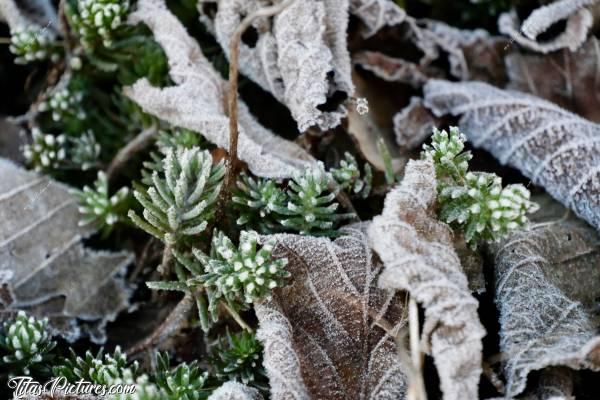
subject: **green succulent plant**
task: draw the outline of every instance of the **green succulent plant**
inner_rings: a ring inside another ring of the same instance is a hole
[[[431,159],[435,167],[438,186],[439,218],[464,233],[466,242],[472,247],[476,247],[479,241],[498,241],[510,232],[524,227],[528,224],[527,213],[535,212],[539,207],[530,200],[530,192],[521,184],[512,184],[502,188],[502,179],[494,174],[479,172],[468,172],[471,153],[463,151],[466,138],[456,127],[451,127],[449,133],[434,128],[431,145],[424,145],[422,157]]]
[[[28,164],[32,166],[37,171],[51,171],[56,170],[64,166],[67,158],[67,151],[66,147],[67,141],[67,137],[63,134],[58,135],[44,134],[38,127],[34,127],[31,132],[32,139],[32,143],[23,146],[23,154]]]
[[[37,61],[50,60],[55,63],[61,58],[62,52],[62,48],[48,28],[34,25],[22,26],[11,30],[11,39],[9,49],[16,57],[14,61],[17,64],[25,64]]]
[[[287,214],[286,204],[287,200],[286,194],[278,185],[275,181],[269,179],[259,178],[255,179],[246,174],[242,174],[238,179],[236,183],[236,188],[232,197],[233,204],[233,208],[239,212],[239,216],[237,220],[238,225],[255,227],[262,233],[271,233],[282,231],[283,227],[279,224],[283,215]]]
[[[128,214],[137,226],[166,243],[173,244],[182,237],[198,235],[206,229],[208,222],[214,214],[214,204],[217,199],[225,171],[222,162],[213,166],[213,158],[208,151],[203,151],[196,147],[189,149],[179,147],[165,149],[165,155],[160,164],[160,171],[153,171],[151,177],[152,185],[145,187],[141,185],[135,185],[134,195],[144,208],[143,213],[143,218],[139,216],[131,209]]]
[[[51,352],[56,346],[48,327],[48,318],[37,319],[32,316],[27,316],[25,312],[19,311],[14,321],[8,321],[3,324],[3,328],[0,337],[0,345],[4,354],[1,359],[1,364],[8,367],[11,375],[30,375],[33,369],[44,367],[44,363],[48,361],[52,356]]]
[[[256,383],[261,384],[265,379],[265,372],[262,366],[262,346],[254,334],[244,330],[238,333],[230,333],[228,329],[224,336],[220,337],[212,352],[211,364],[216,371],[216,376],[224,381],[231,380],[237,380],[242,382],[246,385]]]
[[[83,226],[93,224],[99,229],[106,229],[110,230],[114,224],[121,220],[123,221],[129,195],[129,189],[125,187],[122,188],[112,195],[109,196],[107,175],[102,171],[99,171],[93,188],[86,185],[82,190],[75,189],[70,191],[79,199],[79,212],[82,217],[78,225]]]
[[[334,168],[330,170],[333,177],[341,190],[345,190],[354,195],[356,195],[363,199],[368,197],[371,191],[372,177],[372,171],[371,167],[367,162],[364,166],[364,173],[361,175],[357,160],[350,153],[346,152],[338,168]]]
[[[124,353],[123,354],[118,346],[112,354],[105,354],[102,348],[95,355],[88,350],[83,358],[79,356],[70,348],[70,357],[61,359],[59,363],[52,368],[53,374],[57,377],[64,377],[71,383],[81,380],[101,385],[109,385],[117,379],[122,378],[125,370],[128,369],[134,373],[139,369],[137,361],[130,365]]]
[[[203,372],[196,361],[189,363],[181,363],[175,368],[171,367],[168,354],[163,354],[157,353],[157,370],[155,376],[157,386],[165,392],[169,399],[178,400],[200,400],[207,399],[211,392],[204,387],[208,377],[208,372]]]
[[[110,47],[113,43],[114,31],[126,22],[126,17],[130,6],[128,0],[77,0],[75,5],[68,5],[67,12],[71,26],[80,39],[84,47],[88,48],[92,48],[100,43],[106,47]]]

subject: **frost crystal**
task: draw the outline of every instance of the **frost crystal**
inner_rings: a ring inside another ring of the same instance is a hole
[[[74,31],[81,37],[82,44],[88,48],[94,47],[100,40],[105,47],[110,47],[112,43],[113,32],[125,22],[125,18],[129,9],[129,0],[78,0],[76,10],[72,10],[68,7],[72,26]]]
[[[50,112],[53,121],[63,121],[69,118],[81,120],[85,119],[86,114],[81,104],[83,97],[83,93],[78,91],[74,92],[67,88],[54,92],[49,99],[40,103],[38,107],[39,111],[44,112]]]

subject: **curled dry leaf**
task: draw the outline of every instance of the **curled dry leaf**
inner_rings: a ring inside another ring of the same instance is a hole
[[[392,1],[386,0],[350,0],[350,12],[360,18],[365,27],[362,32],[363,37],[369,37],[373,35],[378,31],[385,26],[392,26],[402,23],[406,17],[405,11]]]
[[[339,125],[346,112],[342,102],[353,94],[354,89],[351,78],[350,58],[346,43],[346,33],[348,22],[348,0],[298,0],[271,19],[262,18],[255,21],[252,27],[256,36],[253,40],[241,40],[239,58],[240,70],[290,109],[300,131],[304,131],[313,126],[326,130]],[[206,6],[214,1],[200,1],[199,6],[203,22],[208,22],[224,52],[229,56],[231,38],[245,16],[274,2],[261,0],[224,0],[217,3],[218,8],[213,20],[205,12]]]
[[[412,97],[408,106],[404,108],[401,112],[395,115],[393,121],[397,144],[402,148],[407,149],[416,149],[430,136],[433,128],[439,125],[440,120],[433,115],[424,105],[422,99],[418,97]]]
[[[506,57],[507,72],[510,80],[508,88],[527,92],[553,102],[590,120],[600,123],[600,59],[600,44],[597,38],[592,35],[584,45],[575,52],[566,49],[547,55],[523,54],[514,52]]]
[[[461,129],[476,147],[482,147],[493,154],[500,162],[517,168],[534,183],[542,186],[553,196],[595,227],[600,230],[600,126],[575,115],[553,104],[533,96],[518,92],[504,91],[483,83],[474,82],[460,83],[432,80],[425,87],[425,104],[437,115],[447,114],[462,115],[460,122]]]
[[[353,56],[353,62],[384,80],[409,84],[419,90],[428,79],[452,76],[464,80],[480,80],[500,85],[504,84],[506,80],[504,60],[506,40],[498,37],[490,36],[485,30],[460,30],[438,21],[432,20],[417,20],[410,17],[406,17],[405,25],[406,33],[397,45],[408,43],[417,47],[423,55],[417,60],[410,60],[402,58],[388,56],[375,51],[368,51],[360,52]],[[446,71],[440,68],[440,61],[447,62],[451,67]]]
[[[376,287],[376,278],[382,266],[370,250],[365,232],[367,223],[350,225],[342,229],[342,236],[333,241],[328,239],[285,234],[271,236],[278,240],[273,252],[274,257],[286,257],[292,278],[287,286],[274,290],[272,299],[254,306],[260,325],[256,335],[264,345],[264,365],[270,380],[272,399],[403,399],[405,394],[405,380],[392,337],[404,324],[402,294]],[[389,334],[379,326],[388,326]]]
[[[163,0],[139,0],[137,11],[131,14],[129,23],[144,22],[152,31],[157,42],[162,46],[168,58],[171,77],[177,86],[161,88],[153,87],[145,77],[137,81],[134,85],[124,88],[125,94],[140,105],[145,111],[173,124],[199,132],[207,139],[218,146],[228,150],[229,143],[229,123],[226,114],[226,84],[203,55],[196,41],[188,35],[185,28],[167,8]],[[313,161],[310,155],[293,143],[277,136],[259,124],[250,113],[246,105],[239,101],[239,132],[238,155],[240,159],[246,162],[253,173],[259,176],[279,178],[290,177],[297,171],[301,171]]]
[[[587,7],[596,4],[599,0],[558,0],[551,4],[543,6],[532,12],[519,29],[519,21],[515,12],[505,13],[500,16],[498,23],[500,32],[509,36],[513,40],[525,48],[539,52],[546,53],[565,48],[575,51],[584,43],[593,24],[593,15]],[[566,19],[565,30],[548,41],[539,41],[538,37],[555,24]]]
[[[500,243],[490,246],[490,252],[495,262],[496,302],[500,312],[500,348],[503,354],[507,396],[519,395],[525,389],[527,377],[530,372],[553,366],[565,366],[575,369],[589,368],[600,371],[600,336],[597,330],[600,325],[600,317],[593,313],[600,290],[598,283],[600,279],[600,238],[594,229],[576,218],[567,216],[564,209],[547,198],[541,200],[545,214],[539,216],[530,230],[517,233]]]
[[[79,215],[77,199],[68,193],[67,187],[48,178],[21,169],[5,159],[0,159],[0,267],[2,290],[1,302],[7,311],[25,309],[41,317],[49,317],[51,326],[69,341],[78,340],[85,329],[94,342],[104,342],[104,327],[107,321],[114,320],[117,314],[128,307],[130,294],[120,274],[133,259],[133,255],[126,252],[99,252],[84,248],[81,240],[93,233],[90,229],[78,226]]]
[[[478,385],[481,372],[482,337],[486,334],[477,315],[478,301],[471,296],[467,280],[453,247],[452,231],[447,225],[437,220],[434,213],[437,191],[434,167],[430,160],[408,162],[402,183],[387,195],[382,215],[375,217],[369,229],[369,241],[386,266],[379,278],[379,287],[406,290],[425,308],[425,319],[422,335],[422,343],[425,351],[432,354],[438,371],[445,400],[461,400],[478,399]]]
[[[212,392],[212,393],[208,398],[208,400],[263,400],[263,398],[259,392],[255,389],[247,386],[236,381],[228,381]]]

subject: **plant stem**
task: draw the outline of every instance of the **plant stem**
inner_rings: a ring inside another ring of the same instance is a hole
[[[117,153],[109,165],[106,172],[108,181],[113,180],[119,170],[126,164],[129,159],[147,146],[158,132],[157,126],[155,124],[145,129],[140,133]]]
[[[412,296],[411,295],[408,306],[409,322],[409,335],[411,359],[414,373],[410,381],[407,396],[407,400],[426,400],[426,396],[423,382],[422,367],[423,360],[420,348],[420,340],[418,312],[418,307],[416,302]]]
[[[243,320],[239,314],[224,301],[223,300],[222,304],[227,311],[231,316],[238,324],[240,327],[246,330],[251,333],[253,332],[252,328]]]
[[[238,88],[239,66],[239,51],[242,35],[251,25],[254,20],[261,17],[269,17],[278,14],[292,4],[296,0],[285,0],[280,3],[272,6],[262,8],[250,14],[243,19],[236,29],[231,38],[229,46],[230,54],[229,77],[228,81],[229,83],[227,99],[228,103],[229,131],[230,135],[229,140],[227,167],[227,173],[225,178],[225,182],[221,190],[220,197],[217,206],[217,222],[222,216],[224,207],[227,202],[231,188],[235,183],[238,159],[237,154],[238,139],[239,135],[238,118]]]
[[[164,277],[168,276],[169,271],[169,267],[171,262],[173,258],[173,254],[172,253],[173,247],[171,243],[167,242],[166,242],[164,247],[162,259],[161,263],[158,268],[158,272]]]

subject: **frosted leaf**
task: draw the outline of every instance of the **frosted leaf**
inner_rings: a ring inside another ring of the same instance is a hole
[[[139,80],[131,86],[124,88],[124,93],[139,104],[146,111],[172,124],[199,132],[208,140],[220,147],[229,149],[229,122],[226,113],[226,84],[202,53],[196,41],[188,35],[185,28],[167,8],[162,0],[140,0],[137,11],[130,15],[129,23],[143,22],[153,31],[155,39],[163,48],[168,58],[171,77],[177,86],[161,88],[154,87],[144,78]],[[238,118],[239,122],[238,157],[246,162],[253,173],[259,176],[278,178],[290,177],[313,162],[312,157],[295,144],[277,136],[259,124],[250,113],[244,102],[240,101]]]
[[[597,284],[600,280],[600,236],[590,227],[573,216],[565,218],[565,209],[546,199],[541,211],[546,214],[538,216],[530,231],[522,231],[489,248],[495,263],[496,304],[500,312],[500,349],[505,356],[504,372],[507,396],[516,396],[525,389],[528,373],[552,366],[565,366],[575,369],[589,368],[600,371],[600,336],[597,331],[600,321],[600,317],[593,312],[600,289]]]
[[[399,113],[395,115],[393,121],[397,144],[402,148],[407,149],[415,149],[421,145],[431,134],[433,128],[439,125],[439,119],[434,116],[423,104],[422,98],[416,97],[412,97],[409,104]]]
[[[487,84],[475,82],[451,83],[446,81],[432,80],[425,87],[425,104],[437,115],[447,114],[462,115],[459,126],[476,147],[481,147],[492,153],[500,162],[517,168],[534,183],[542,186],[554,197],[569,207],[579,216],[600,230],[600,126],[577,116],[553,104],[524,93],[501,90]]]
[[[449,74],[462,80],[483,80],[495,83],[501,83],[505,80],[504,63],[501,56],[504,52],[505,40],[491,36],[485,30],[461,30],[435,20],[417,20],[408,16],[405,21],[407,33],[404,39],[412,46],[416,46],[423,54],[417,61],[387,56],[377,52],[371,51],[361,52],[353,56],[353,62],[370,71],[384,80],[406,83],[416,88],[420,89],[427,79],[444,77],[447,73],[440,68],[441,62],[450,64]]]
[[[595,122],[600,122],[600,97],[596,94],[600,92],[598,72],[600,65],[600,44],[595,36],[591,36],[586,43],[575,52],[566,49],[546,55],[512,53],[506,57],[506,66],[510,81],[508,88],[528,92],[557,104]]]
[[[478,385],[481,372],[482,344],[481,338],[486,334],[477,315],[478,301],[471,296],[467,280],[453,247],[452,233],[449,227],[435,218],[434,209],[437,196],[435,172],[431,161],[408,161],[403,182],[386,196],[382,215],[375,217],[369,229],[369,238],[372,246],[386,266],[378,279],[381,288],[407,290],[425,308],[425,319],[422,335],[422,347],[433,356],[440,378],[441,387],[445,400],[478,400]]]
[[[404,83],[416,88],[422,87],[430,77],[443,77],[443,72],[438,69],[420,65],[403,59],[388,56],[375,51],[364,51],[354,55],[353,62],[362,68],[373,73],[377,77],[386,81]]]
[[[249,44],[243,40],[240,45],[239,62],[241,71],[289,108],[301,132],[315,125],[324,130],[337,126],[346,114],[342,101],[352,95],[354,89],[351,78],[350,58],[346,43],[346,33],[348,22],[348,0],[304,0],[295,2],[271,19],[257,19],[252,28],[257,37]],[[230,40],[243,17],[258,9],[269,5],[274,2],[263,0],[225,0],[217,2],[218,8],[213,22],[208,22],[208,26],[213,28],[217,40],[228,57]],[[201,1],[198,6],[204,23],[211,18],[204,13],[206,1]]]
[[[17,6],[14,0],[2,0],[0,3],[0,19],[6,22],[11,29],[16,29],[16,28],[28,25],[28,21],[21,11]]]
[[[228,381],[212,392],[212,393],[208,398],[208,400],[262,400],[263,398],[259,392],[255,389],[235,381]]]
[[[362,31],[362,36],[366,38],[372,36],[383,27],[396,25],[402,23],[406,17],[406,12],[391,0],[350,0],[350,12],[360,18],[365,27]]]
[[[260,325],[256,335],[264,346],[264,364],[270,383],[272,400],[303,399],[404,399],[406,387],[405,380],[392,337],[375,324],[375,320],[385,320],[396,333],[406,322],[402,315],[403,307],[402,294],[377,288],[375,280],[382,266],[370,250],[365,232],[367,223],[348,226],[342,229],[342,236],[333,241],[329,239],[283,234],[269,236],[278,240],[272,255],[288,259],[288,270],[292,276],[287,286],[273,290],[273,299],[254,305]]]
[[[518,17],[515,12],[501,14],[498,21],[498,27],[500,32],[506,35],[525,48],[539,52],[546,53],[565,48],[575,51],[584,43],[593,24],[593,17],[591,12],[585,7],[598,2],[598,0],[558,0],[551,4],[536,9],[523,23],[520,30]],[[552,26],[562,20],[566,20],[565,30],[548,41],[537,41],[538,36],[545,32]]]
[[[71,342],[80,338],[81,330],[88,330],[94,342],[104,342],[104,326],[106,322],[114,320],[117,314],[129,306],[129,292],[120,274],[133,259],[132,254],[125,252],[94,251],[83,247],[81,240],[94,232],[89,227],[78,227],[79,217],[77,199],[68,193],[69,188],[44,176],[23,170],[4,159],[0,159],[0,257],[0,277],[4,287],[1,301],[7,310],[25,309],[38,317],[49,317],[51,326]]]

